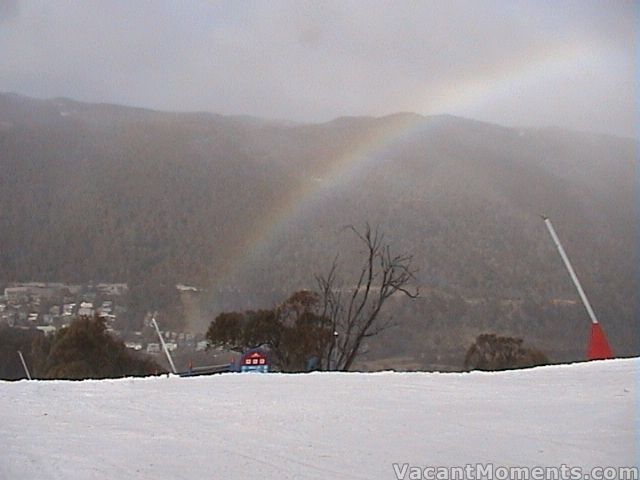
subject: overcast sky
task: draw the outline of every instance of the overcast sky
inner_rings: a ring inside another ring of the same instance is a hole
[[[40,97],[64,96],[83,101],[118,103],[167,110],[195,110],[317,122],[344,115],[384,115],[402,110],[425,114],[448,113],[513,126],[549,125],[636,136],[637,84],[638,2],[629,1],[515,1],[307,1],[101,0],[0,0],[0,90]]]

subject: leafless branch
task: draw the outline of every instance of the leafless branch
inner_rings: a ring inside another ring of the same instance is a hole
[[[331,320],[331,324],[338,336],[332,343],[326,356],[327,365],[333,369],[348,370],[359,354],[363,340],[377,335],[395,325],[391,317],[382,320],[380,313],[387,300],[396,292],[414,299],[419,295],[418,289],[410,286],[414,282],[417,271],[412,265],[413,257],[405,254],[392,255],[391,246],[385,243],[385,238],[378,228],[373,228],[367,223],[362,231],[351,225],[346,227],[364,244],[364,262],[355,283],[351,284],[351,290],[345,305],[342,295],[343,289],[337,286],[338,268],[338,256],[334,260],[327,276],[315,276],[323,303],[323,312]]]

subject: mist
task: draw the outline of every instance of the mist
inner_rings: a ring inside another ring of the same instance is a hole
[[[447,113],[510,126],[552,126],[635,137],[637,121],[636,51],[638,7],[633,1],[598,2],[594,1],[458,1],[394,2],[335,1],[321,2],[283,1],[218,2],[214,1],[82,1],[8,0],[0,4],[0,90],[43,98],[68,97],[83,101],[115,103],[163,110],[198,111],[249,115],[305,122],[320,122],[347,115],[383,115],[407,110],[425,115]]]

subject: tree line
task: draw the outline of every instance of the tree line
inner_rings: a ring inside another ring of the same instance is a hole
[[[267,349],[276,368],[284,372],[300,372],[319,369],[349,371],[362,353],[364,342],[398,324],[384,307],[392,297],[417,298],[416,273],[412,256],[404,253],[396,253],[379,228],[365,224],[364,228],[346,227],[360,243],[362,255],[360,268],[353,277],[346,275],[337,256],[327,273],[316,276],[317,291],[299,290],[274,308],[239,312],[222,312],[209,325],[206,336],[211,346],[238,352],[260,347]],[[156,363],[147,358],[128,351],[122,342],[109,334],[103,321],[97,317],[81,317],[51,336],[39,335],[32,331],[4,328],[0,330],[0,357],[3,361],[0,376],[10,379],[22,378],[22,367],[18,362],[17,352],[23,350],[36,378],[55,379],[112,378],[127,376],[148,375],[162,371]],[[496,370],[544,364],[549,361],[542,352],[522,346],[523,339],[486,334],[478,337],[465,356],[465,368]]]

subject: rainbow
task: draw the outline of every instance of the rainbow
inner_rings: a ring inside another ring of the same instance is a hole
[[[383,156],[384,152],[425,127],[427,118],[420,115],[394,116],[396,121],[384,122],[384,128],[372,128],[370,133],[359,139],[338,157],[332,159],[320,179],[306,182],[283,197],[280,202],[258,221],[254,225],[242,244],[235,246],[232,258],[227,259],[222,270],[216,273],[216,282],[210,287],[213,291],[224,285],[225,281],[241,270],[252,265],[271,246],[286,224],[312,209],[329,191],[348,184],[365,169],[370,168]],[[429,91],[421,98],[414,98],[412,102],[416,110],[432,115],[450,113],[465,116],[481,110],[485,106],[504,98],[518,96],[542,81],[566,81],[602,59],[601,52],[593,51],[578,42],[563,44],[560,48],[540,49],[499,68],[491,68],[466,80]]]

